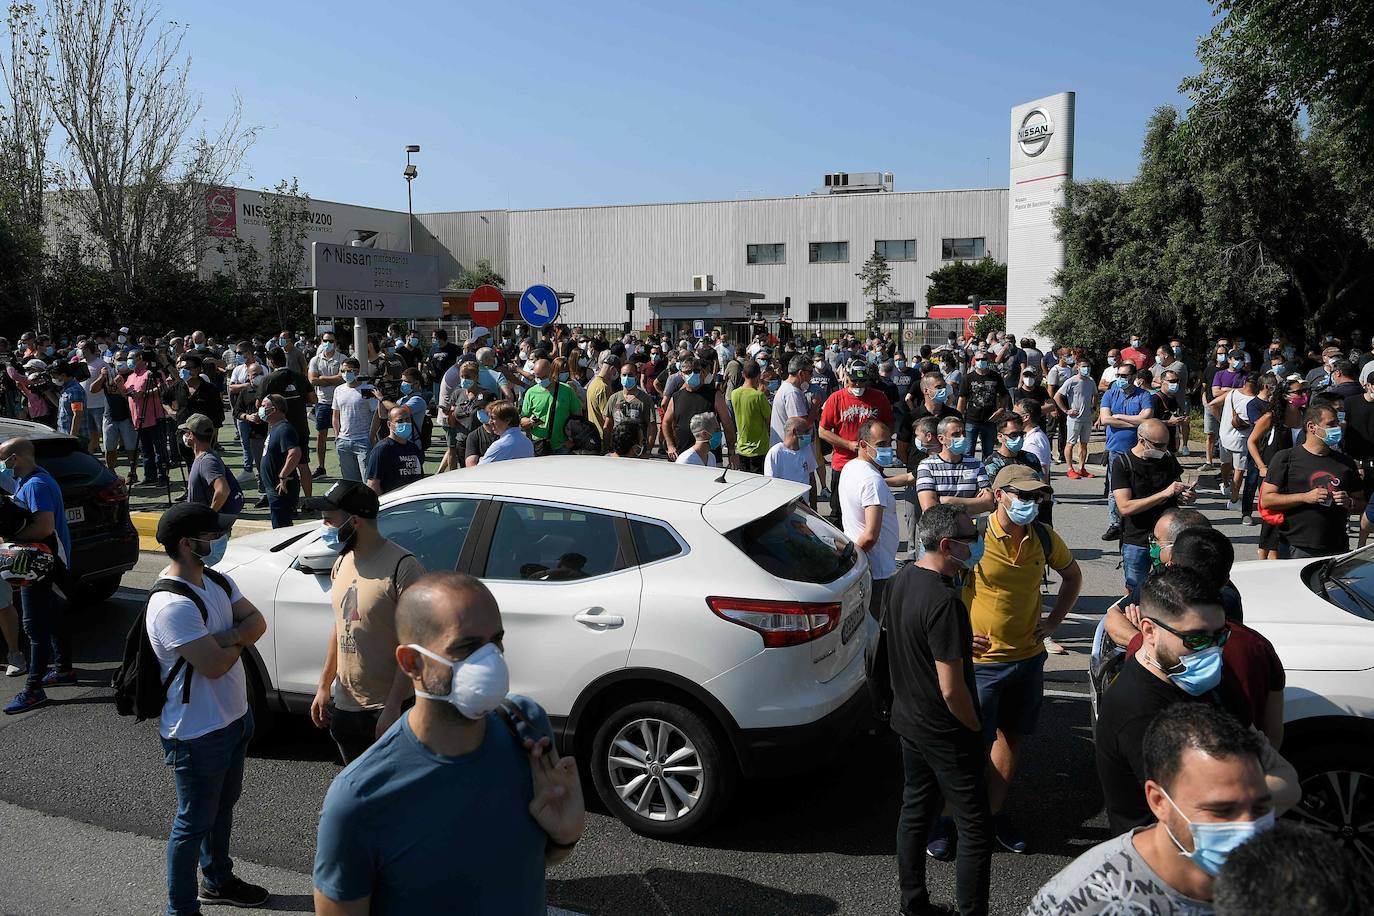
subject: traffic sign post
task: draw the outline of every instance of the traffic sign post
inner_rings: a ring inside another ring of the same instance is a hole
[[[391,318],[436,318],[442,316],[443,304],[441,295],[437,292],[430,294],[401,294],[319,289],[314,292],[314,313],[316,317],[364,318],[370,317]]]
[[[557,294],[552,288],[542,284],[528,287],[521,297],[519,307],[522,320],[532,328],[541,328],[553,323],[558,315],[560,306]]]
[[[695,319],[693,322],[693,337],[697,339],[701,339],[705,337],[705,331],[704,320],[700,319]]]
[[[506,318],[507,306],[503,291],[492,285],[482,285],[473,290],[468,303],[470,316],[474,324],[494,329]]]
[[[432,255],[420,255],[409,252],[369,248],[317,241],[312,243],[312,286],[319,289],[398,294],[439,293],[438,258]]]

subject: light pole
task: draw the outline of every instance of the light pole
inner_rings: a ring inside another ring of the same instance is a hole
[[[413,208],[412,183],[418,173],[416,166],[411,163],[410,158],[411,154],[420,152],[420,146],[416,144],[409,144],[405,147],[406,155],[406,165],[403,175],[407,183],[408,211],[408,248],[413,254]]]

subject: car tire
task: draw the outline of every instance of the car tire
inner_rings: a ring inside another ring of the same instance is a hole
[[[77,602],[81,605],[86,606],[99,605],[110,599],[118,589],[122,580],[122,575],[115,575],[83,581],[75,590]]]
[[[253,715],[254,731],[250,744],[257,746],[265,746],[271,742],[277,722],[275,713],[269,706],[264,685],[253,661],[245,657],[242,662],[245,671],[247,692],[249,707]]]
[[[739,778],[734,758],[718,732],[694,710],[668,701],[643,701],[614,710],[599,726],[593,739],[591,769],[596,791],[606,807],[637,834],[663,839],[682,839],[706,829],[730,805]],[[651,761],[645,745],[652,745],[659,758]]]
[[[1361,856],[1367,867],[1374,869],[1374,831],[1369,825],[1374,824],[1374,764],[1360,735],[1352,735],[1348,740],[1311,744],[1286,755],[1298,772],[1303,798],[1287,816],[1327,834]]]

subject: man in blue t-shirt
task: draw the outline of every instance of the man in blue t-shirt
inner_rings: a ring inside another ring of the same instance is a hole
[[[288,421],[285,398],[277,393],[264,398],[259,409],[259,418],[270,425],[259,469],[260,484],[267,500],[273,528],[288,527],[294,523],[294,515],[301,489],[298,467],[303,459],[303,451],[294,426]]]
[[[1117,509],[1110,470],[1117,457],[1133,448],[1136,444],[1138,425],[1154,417],[1152,392],[1136,385],[1137,368],[1128,361],[1116,366],[1116,378],[1102,399],[1099,416],[1106,433],[1107,464],[1106,484],[1107,488],[1110,525],[1101,537],[1106,541],[1119,540],[1121,536],[1120,516]]]
[[[552,745],[550,724],[541,707],[525,697],[510,697],[521,722],[509,720],[501,706],[510,685],[502,645],[503,625],[495,598],[480,580],[454,571],[424,575],[403,592],[396,611],[397,663],[413,683],[417,703],[332,782],[322,809],[313,876],[315,912],[324,916],[458,912],[499,916],[545,916],[545,870],[567,858],[583,833],[586,817],[574,758],[560,757]]]
[[[72,365],[60,360],[54,363],[50,374],[54,385],[59,391],[59,397],[56,428],[60,432],[79,437],[83,434],[80,411],[85,409],[87,400],[85,391],[81,384],[74,379]]]
[[[29,640],[29,662],[26,686],[3,710],[8,714],[23,712],[47,703],[44,687],[75,685],[76,680],[63,619],[63,605],[53,590],[53,579],[59,573],[16,590],[20,600],[23,628]],[[32,514],[29,522],[11,538],[14,543],[34,543],[46,545],[62,562],[59,571],[70,562],[71,542],[61,489],[49,472],[37,465],[32,440],[17,437],[0,444],[0,461],[18,483],[13,499]]]

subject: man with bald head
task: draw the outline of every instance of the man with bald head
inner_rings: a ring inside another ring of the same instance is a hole
[[[407,406],[391,407],[388,416],[388,426],[390,434],[373,447],[369,455],[366,473],[366,484],[380,496],[424,477],[424,451],[416,441],[419,423]]]
[[[371,912],[404,913],[460,912],[545,916],[545,868],[565,860],[583,833],[586,817],[574,759],[557,755],[546,713],[529,698],[507,695],[510,680],[504,657],[502,620],[495,598],[477,578],[450,571],[423,576],[402,593],[396,612],[398,666],[413,683],[417,702],[369,749],[334,780],[323,805],[314,870],[315,912],[321,916],[362,916]]]
[[[1181,483],[1182,469],[1177,460],[1169,451],[1169,431],[1164,422],[1157,419],[1146,419],[1136,427],[1136,441],[1131,448],[1114,456],[1110,471],[1115,503],[1121,519],[1123,568],[1126,595],[1137,594],[1151,568],[1150,537],[1155,525],[1166,511],[1196,501],[1195,489]]]
[[[560,382],[553,376],[553,363],[544,357],[535,361],[532,371],[537,383],[525,393],[521,406],[521,427],[528,432],[533,441],[536,455],[543,455],[567,452],[564,429],[568,417],[584,413],[581,400],[571,386]]]

